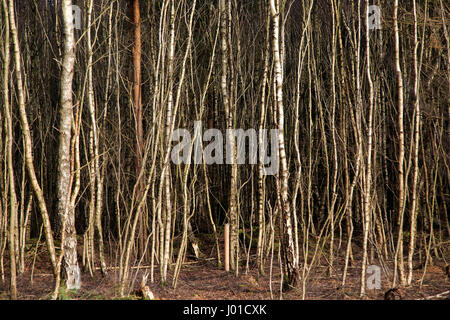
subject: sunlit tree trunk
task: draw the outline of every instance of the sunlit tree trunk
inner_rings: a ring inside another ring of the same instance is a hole
[[[13,125],[9,100],[9,78],[10,56],[9,33],[8,8],[5,0],[3,0],[2,3],[5,16],[5,34],[3,50],[2,54],[4,63],[3,68],[3,77],[2,81],[4,112],[6,127],[6,149],[7,181],[9,185],[9,237],[10,271],[10,296],[12,300],[17,299],[17,284],[16,255],[15,240],[18,235],[16,234],[17,214],[17,197],[15,187],[15,178],[13,164],[13,143],[14,139],[13,132]]]
[[[336,26],[336,16],[339,14],[336,8],[336,4],[334,0],[331,0],[332,8],[332,40],[331,75],[332,97],[332,105],[331,128],[333,151],[333,175],[332,179],[331,202],[328,213],[330,222],[330,241],[329,264],[329,274],[331,277],[334,266],[334,244],[335,222],[335,216],[334,212],[337,199],[337,184],[338,164],[338,160],[335,123],[336,117],[336,86],[335,79],[336,75],[335,71],[337,55],[336,50],[337,43],[336,34],[337,27]]]
[[[36,176],[36,172],[34,167],[32,151],[33,149],[31,135],[26,111],[25,100],[25,95],[22,77],[20,53],[20,49],[18,35],[18,31],[16,26],[14,8],[14,0],[9,0],[9,15],[10,27],[14,50],[14,54],[15,72],[18,90],[19,110],[20,119],[22,132],[22,136],[24,140],[24,154],[27,170],[34,193],[35,192],[44,225],[45,236],[55,278],[56,278],[58,272],[54,242],[48,211],[42,189]]]
[[[62,4],[64,41],[63,42],[63,53],[60,84],[60,115],[59,130],[58,173],[57,189],[58,197],[58,214],[61,218],[64,236],[62,245],[64,252],[64,268],[66,276],[66,287],[68,290],[81,288],[81,275],[77,260],[77,242],[75,224],[75,212],[70,200],[72,179],[71,164],[71,139],[73,115],[72,90],[72,81],[74,72],[75,54],[74,28],[73,24],[72,0],[63,0]]]
[[[233,151],[233,154],[227,156],[231,159],[235,160],[235,141],[229,130],[233,128],[233,115],[232,104],[230,98],[230,88],[228,80],[229,66],[228,67],[229,52],[228,43],[229,31],[227,11],[227,7],[231,5],[228,1],[220,0],[221,42],[222,65],[221,78],[221,89],[223,104],[225,112],[227,133],[227,138],[230,143],[230,148],[227,152]],[[237,186],[237,168],[235,163],[232,164],[229,191],[229,200],[228,219],[231,225],[230,232],[230,260],[231,268],[236,271],[237,245],[237,204],[236,200]]]
[[[295,288],[298,284],[300,275],[299,272],[299,261],[295,251],[294,238],[292,228],[291,214],[290,209],[291,209],[288,192],[288,171],[284,138],[284,117],[283,94],[283,73],[281,65],[280,48],[280,32],[279,17],[280,13],[279,6],[275,4],[275,0],[270,0],[271,15],[273,22],[273,55],[275,67],[275,75],[274,79],[276,90],[275,94],[277,106],[278,128],[279,132],[278,134],[280,169],[280,190],[281,206],[284,228],[284,236],[285,240],[283,243],[286,251],[285,258],[286,269],[288,278],[287,285]]]
[[[103,238],[101,220],[103,196],[103,184],[100,165],[101,156],[99,153],[100,146],[95,97],[94,89],[93,68],[93,45],[91,37],[93,0],[89,1],[88,16],[88,27],[86,40],[87,44],[88,66],[87,64],[88,78],[88,104],[91,126],[89,134],[90,138],[89,140],[90,160],[91,162],[89,166],[91,197],[89,207],[89,227],[88,232],[91,263],[93,269],[95,264],[95,259],[94,231],[97,230],[99,243],[99,253],[101,270],[103,274],[106,274],[106,264],[103,255]]]
[[[366,34],[365,32],[366,42],[366,65],[367,77],[369,85],[369,111],[367,141],[367,153],[366,170],[364,173],[364,193],[363,197],[364,201],[363,217],[364,215],[363,232],[363,253],[362,264],[360,297],[364,296],[365,292],[366,272],[366,266],[368,258],[368,242],[369,232],[371,229],[372,218],[371,197],[372,175],[372,146],[374,102],[374,93],[373,84],[371,76],[370,36],[369,21],[369,1],[366,0],[365,20]]]
[[[394,27],[395,45],[394,49],[395,53],[394,59],[395,65],[395,69],[397,80],[397,88],[398,126],[398,141],[399,145],[398,152],[398,209],[398,234],[396,251],[395,256],[395,267],[393,285],[395,287],[397,279],[397,271],[399,272],[400,284],[404,285],[406,281],[404,269],[403,248],[403,229],[405,192],[404,187],[404,138],[403,109],[403,80],[402,71],[400,65],[400,45],[398,21],[398,0],[395,0],[394,5]]]
[[[266,224],[265,219],[265,176],[263,172],[263,165],[260,152],[260,158],[258,164],[258,231],[257,256],[257,266],[260,273],[264,275],[264,252],[266,248],[264,248],[265,240],[265,228]],[[262,88],[261,95],[261,109],[259,130],[259,145],[264,146],[262,131],[264,127],[266,119],[266,88],[268,80],[269,59],[270,49],[270,19],[268,15],[266,26],[266,45],[264,53],[264,64],[263,79],[261,83]]]
[[[135,131],[135,174],[136,178],[135,193],[135,200],[140,201],[142,197],[144,186],[142,174],[143,174],[143,156],[144,148],[143,125],[142,94],[141,55],[142,55],[141,46],[141,25],[140,4],[140,0],[131,0],[132,9],[133,35],[133,46],[132,50],[133,60],[133,79],[132,102]],[[138,251],[140,255],[145,255],[144,248],[146,234],[146,220],[143,212],[138,212],[139,218]]]
[[[414,71],[414,93],[415,117],[414,130],[415,128],[414,137],[414,160],[413,179],[411,203],[410,224],[410,233],[408,259],[408,266],[407,285],[411,285],[412,281],[413,261],[413,257],[415,248],[417,213],[417,190],[419,171],[419,153],[420,127],[421,121],[419,92],[420,84],[420,78],[418,60],[417,52],[418,48],[417,12],[416,11],[416,1],[413,0],[414,28],[414,51],[413,55]]]

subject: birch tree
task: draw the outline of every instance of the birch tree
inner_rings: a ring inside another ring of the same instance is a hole
[[[64,251],[64,268],[66,276],[66,287],[68,290],[81,288],[81,277],[80,270],[77,259],[77,241],[75,225],[75,212],[73,207],[71,207],[70,197],[72,189],[71,185],[73,176],[71,168],[71,143],[73,114],[72,81],[74,72],[75,54],[75,45],[72,6],[72,0],[63,0],[62,3],[64,41],[63,42],[63,53],[61,69],[60,90],[59,130],[58,169],[58,179],[57,183],[58,199],[58,214],[60,217],[62,226],[63,240],[62,246]]]
[[[231,17],[229,16],[231,9],[226,10],[231,6],[231,1],[220,0],[220,13],[221,35],[221,52],[222,56],[221,63],[222,68],[221,73],[221,90],[224,109],[225,113],[227,133],[227,141],[229,141],[230,146],[230,150],[227,150],[227,155],[232,163],[229,192],[229,200],[228,219],[230,223],[230,260],[231,268],[237,272],[238,272],[237,264],[238,258],[238,233],[237,226],[238,222],[237,207],[237,177],[236,150],[236,146],[232,132],[234,119],[233,118],[233,103],[230,99],[230,94],[232,86],[229,83],[229,57],[231,56],[229,53],[229,42],[231,26],[229,25],[231,21]]]
[[[400,282],[403,286],[406,281],[404,269],[403,248],[403,231],[405,191],[404,188],[405,181],[404,174],[404,130],[403,115],[404,111],[403,102],[403,77],[400,62],[400,45],[398,21],[398,0],[395,0],[394,5],[394,25],[395,49],[394,47],[395,54],[394,58],[397,83],[397,91],[398,123],[398,144],[399,142],[398,152],[398,208],[397,212],[398,216],[398,235],[395,256],[395,267],[393,285],[395,287],[397,279],[396,280],[397,270],[399,273]]]
[[[7,151],[6,159],[7,167],[7,181],[9,185],[9,243],[10,265],[10,295],[12,300],[17,299],[17,275],[16,260],[15,239],[19,236],[15,233],[17,221],[17,199],[15,183],[15,178],[13,164],[13,143],[14,139],[13,132],[13,124],[11,114],[9,99],[9,78],[10,56],[10,45],[8,11],[6,0],[2,0],[3,10],[5,17],[5,38],[2,53],[4,62],[3,69],[2,85],[4,110],[7,141],[6,139]]]
[[[22,137],[24,141],[24,154],[26,167],[32,187],[37,199],[43,222],[47,246],[55,277],[56,279],[58,271],[53,234],[51,227],[50,219],[42,188],[37,178],[32,155],[33,146],[31,137],[30,128],[26,111],[26,104],[25,95],[22,77],[22,63],[20,57],[20,50],[18,32],[15,19],[14,4],[13,0],[9,0],[8,10],[9,20],[14,52],[15,75],[18,91],[18,99],[20,120],[22,133]]]
[[[280,186],[281,210],[283,217],[284,236],[285,240],[284,244],[286,252],[285,257],[285,262],[288,279],[287,280],[287,285],[294,287],[298,285],[300,275],[299,272],[299,262],[296,254],[292,229],[292,225],[288,189],[288,177],[289,173],[287,165],[284,137],[284,116],[283,93],[283,73],[281,64],[282,62],[280,55],[280,5],[274,0],[270,0],[271,15],[273,23],[273,56],[275,67],[274,87],[276,87],[276,91],[275,96],[276,100],[278,126],[279,159],[280,163]]]

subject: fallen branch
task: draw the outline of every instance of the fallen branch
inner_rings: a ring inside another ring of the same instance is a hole
[[[193,261],[183,262],[183,265],[190,265],[195,264],[206,261],[215,260],[216,260],[215,256],[214,258],[204,258],[200,260],[196,261]],[[148,266],[143,265],[145,266],[133,266],[129,268],[132,269],[147,269],[151,268],[151,265],[146,265]],[[117,270],[121,268],[117,266],[116,266],[105,267],[106,270]],[[102,267],[96,267],[93,269],[97,271],[102,269],[100,268]],[[170,263],[171,266],[175,265],[175,263]]]
[[[423,298],[417,299],[418,300],[428,300],[436,298],[441,298],[447,296],[445,295],[450,295],[450,290],[434,295]]]

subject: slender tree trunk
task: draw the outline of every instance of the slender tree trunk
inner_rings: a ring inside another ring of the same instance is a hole
[[[168,69],[168,94],[165,129],[166,143],[168,149],[170,145],[170,140],[172,132],[172,128],[171,128],[174,115],[173,107],[174,103],[173,91],[174,89],[174,70],[175,48],[175,4],[173,0],[171,2],[169,29],[170,28],[169,42]],[[170,164],[164,163],[165,170],[160,183],[164,185],[165,209],[166,211],[164,225],[165,233],[164,231],[163,258],[161,269],[162,281],[164,284],[167,280],[167,272],[170,256],[171,230],[173,212],[172,208],[171,175]]]
[[[57,265],[55,249],[52,231],[48,212],[42,189],[37,179],[33,161],[32,149],[33,149],[30,130],[26,112],[25,99],[25,95],[22,77],[20,53],[20,49],[18,37],[18,31],[16,27],[14,11],[14,0],[9,0],[9,15],[10,27],[14,49],[14,53],[15,71],[18,90],[19,110],[20,119],[22,131],[22,135],[24,140],[24,153],[26,164],[28,174],[30,178],[32,187],[36,195],[44,226],[46,240],[55,278],[57,274]]]
[[[235,142],[230,130],[233,128],[233,117],[232,104],[230,98],[230,86],[228,84],[228,72],[229,68],[228,63],[229,56],[228,39],[230,36],[227,15],[227,3],[229,7],[231,5],[229,1],[220,0],[221,42],[222,63],[221,84],[222,98],[225,111],[227,134],[227,138],[230,143],[230,150],[227,150],[227,155],[233,162],[231,172],[229,192],[229,199],[228,220],[230,224],[230,261],[231,269],[237,271],[236,266],[237,248],[237,205],[236,201],[237,183],[237,168],[235,162]],[[231,155],[228,154],[231,150]]]
[[[142,175],[143,165],[143,151],[144,147],[143,130],[142,92],[141,67],[141,57],[142,53],[141,48],[141,28],[140,5],[140,0],[132,0],[132,20],[134,25],[133,32],[133,47],[132,51],[133,57],[133,90],[132,101],[135,126],[135,168],[136,182],[135,199],[139,202],[142,197],[144,187]],[[139,255],[144,255],[144,245],[146,237],[146,220],[144,217],[143,212],[138,212],[139,218],[138,249]]]
[[[10,56],[9,33],[8,8],[5,0],[2,1],[5,18],[5,36],[3,50],[3,88],[4,112],[6,127],[6,149],[7,180],[9,184],[9,243],[10,265],[10,296],[12,300],[17,299],[17,283],[16,257],[15,240],[17,236],[16,232],[17,216],[17,197],[15,189],[15,178],[13,164],[13,143],[14,139],[13,132],[13,126],[9,101],[9,78]]]
[[[404,138],[403,115],[403,82],[402,71],[400,65],[400,46],[398,20],[398,0],[395,0],[394,5],[394,16],[395,54],[394,60],[395,62],[395,70],[397,79],[398,111],[398,139],[399,143],[398,154],[398,230],[398,236],[395,257],[395,267],[393,285],[394,287],[396,284],[397,266],[400,279],[400,284],[404,285],[406,281],[404,269],[403,248],[403,231],[404,209],[404,199],[405,195],[404,184]]]
[[[415,131],[414,136],[414,160],[413,179],[411,203],[410,226],[409,253],[408,251],[408,268],[407,285],[411,285],[412,281],[413,261],[413,257],[415,246],[416,231],[417,211],[417,189],[419,170],[418,155],[419,151],[420,129],[421,120],[419,91],[420,85],[420,78],[417,53],[418,45],[417,22],[416,1],[413,0],[414,28],[414,51],[413,55],[414,67],[414,88],[415,122],[414,127]]]
[[[276,7],[275,0],[270,0],[271,14],[273,22],[273,54],[275,66],[275,75],[274,80],[276,88],[275,96],[278,114],[278,135],[280,167],[280,192],[282,221],[284,226],[284,244],[286,252],[285,257],[286,270],[288,278],[286,284],[292,287],[297,287],[300,278],[298,257],[295,251],[294,238],[292,230],[292,225],[289,199],[288,196],[288,171],[284,138],[284,117],[283,94],[283,73],[281,65],[280,48],[280,30],[279,17],[280,13],[279,6]]]
[[[257,255],[257,266],[260,273],[264,276],[264,261],[265,225],[265,177],[263,173],[263,159],[260,157],[258,164],[258,232]],[[269,65],[270,43],[270,19],[268,15],[266,27],[266,45],[264,53],[264,64],[263,79],[261,84],[262,88],[261,97],[261,109],[259,130],[259,145],[264,146],[262,131],[264,128],[266,113],[266,90]],[[264,151],[259,155],[265,154]]]
[[[364,214],[363,233],[363,257],[362,261],[361,284],[360,297],[364,296],[365,292],[366,272],[367,257],[369,232],[371,228],[372,219],[371,196],[372,172],[372,142],[373,126],[374,92],[370,69],[371,65],[370,54],[370,40],[369,17],[369,1],[366,0],[366,13],[365,17],[366,35],[366,63],[367,77],[369,85],[369,111],[368,128],[367,157],[366,170],[364,173],[364,196],[363,194],[364,203],[363,216]]]
[[[75,54],[74,28],[73,24],[72,0],[62,0],[63,24],[63,31],[64,35],[63,48],[62,68],[60,84],[60,118],[59,129],[58,174],[57,188],[58,198],[58,215],[60,216],[64,230],[64,241],[62,244],[64,252],[64,268],[66,275],[66,287],[68,290],[81,288],[81,278],[80,271],[77,260],[77,242],[75,224],[75,212],[70,200],[72,179],[71,164],[71,133],[73,117],[72,88],[72,81],[74,72]]]
[[[332,97],[332,105],[331,128],[332,134],[333,156],[333,170],[332,187],[331,196],[332,194],[331,204],[329,208],[330,234],[330,241],[329,264],[329,275],[331,276],[333,271],[334,265],[334,244],[335,222],[334,211],[337,198],[337,183],[338,163],[338,159],[336,137],[335,119],[336,109],[336,94],[335,71],[336,61],[337,57],[336,48],[336,29],[337,31],[336,22],[336,16],[339,14],[336,8],[335,0],[331,0],[332,8],[332,40],[332,58],[331,75]]]
[[[94,268],[95,247],[94,244],[94,229],[97,230],[99,242],[99,251],[100,263],[102,274],[106,274],[106,265],[103,254],[103,235],[101,222],[103,194],[103,182],[100,165],[101,156],[99,151],[100,147],[99,134],[99,130],[97,122],[97,117],[93,77],[93,52],[91,36],[93,0],[90,0],[89,4],[88,15],[87,47],[88,63],[88,105],[91,122],[90,137],[90,146],[91,164],[89,168],[90,175],[91,201],[89,208],[90,210],[89,231],[90,245],[92,261],[92,268]]]

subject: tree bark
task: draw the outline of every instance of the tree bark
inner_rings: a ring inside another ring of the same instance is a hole
[[[235,151],[236,144],[230,130],[233,128],[233,118],[232,103],[230,99],[230,87],[228,84],[228,69],[229,71],[228,60],[230,56],[227,39],[230,37],[229,32],[230,29],[228,25],[230,17],[227,20],[227,5],[232,6],[229,2],[224,0],[220,0],[220,12],[221,34],[222,71],[221,76],[221,89],[223,104],[225,112],[227,133],[227,138],[230,143],[230,150],[227,150],[227,156],[232,163],[229,192],[229,199],[228,220],[230,224],[230,261],[231,269],[237,272],[238,241],[237,236],[237,222],[237,169],[235,155],[236,149]],[[230,155],[230,151],[233,153]]]
[[[66,287],[68,290],[81,288],[81,278],[80,271],[77,260],[77,242],[75,224],[75,212],[70,200],[72,179],[71,164],[71,139],[73,115],[72,90],[72,83],[74,71],[75,55],[75,48],[72,5],[72,0],[63,0],[62,4],[64,41],[63,42],[63,54],[60,84],[59,137],[58,162],[58,170],[57,189],[58,203],[57,210],[63,226],[64,240],[62,244],[64,252],[64,268],[66,276]]]
[[[20,49],[18,37],[18,33],[15,20],[14,9],[14,0],[9,0],[9,18],[14,51],[15,72],[18,90],[19,110],[20,119],[22,132],[22,136],[24,140],[24,153],[27,170],[33,190],[36,195],[44,226],[46,240],[55,278],[57,275],[57,263],[54,243],[50,220],[45,200],[42,189],[37,179],[33,161],[33,157],[32,152],[33,148],[29,124],[26,111],[24,86],[23,86],[21,66]]]
[[[18,236],[16,232],[15,233],[17,222],[17,197],[15,189],[15,178],[13,164],[13,143],[14,139],[13,134],[13,126],[11,114],[11,107],[9,101],[9,76],[10,58],[9,31],[8,10],[6,0],[2,1],[5,17],[5,37],[3,51],[3,59],[4,63],[3,70],[3,89],[4,111],[6,127],[6,149],[7,180],[9,184],[9,237],[10,269],[10,296],[12,300],[17,299],[17,279],[16,257],[17,253],[15,247],[15,240]]]
[[[133,39],[133,47],[132,51],[133,59],[133,88],[132,101],[135,126],[135,165],[136,185],[135,198],[138,202],[142,197],[144,186],[142,177],[143,161],[143,139],[143,116],[142,105],[141,54],[141,28],[140,5],[140,0],[131,0],[132,2]],[[145,254],[144,249],[144,244],[146,237],[145,220],[142,212],[138,212],[139,217],[138,250],[139,254],[141,255]]]
[[[274,79],[276,90],[275,96],[278,112],[278,134],[280,169],[280,192],[281,206],[284,228],[284,233],[283,238],[285,239],[284,243],[286,254],[284,255],[288,279],[286,284],[292,287],[297,287],[300,278],[298,257],[295,252],[294,238],[292,230],[291,214],[290,209],[291,208],[288,197],[288,174],[289,174],[286,157],[284,137],[284,117],[283,94],[283,73],[281,64],[280,49],[280,30],[279,17],[280,13],[279,6],[275,6],[275,0],[270,0],[271,13],[273,22],[273,55],[275,67],[275,75]]]
[[[405,285],[406,281],[404,268],[403,247],[403,231],[404,209],[404,199],[405,195],[404,184],[404,133],[403,114],[404,110],[403,103],[403,81],[402,72],[400,64],[400,46],[398,20],[398,0],[395,0],[394,5],[394,16],[395,54],[394,58],[395,64],[395,69],[397,80],[397,91],[398,121],[398,128],[399,132],[398,141],[399,145],[398,152],[398,204],[397,208],[398,218],[398,231],[397,246],[395,256],[395,266],[393,286],[396,285],[397,266],[401,285]]]

